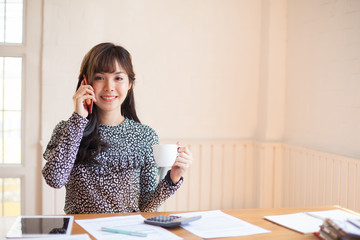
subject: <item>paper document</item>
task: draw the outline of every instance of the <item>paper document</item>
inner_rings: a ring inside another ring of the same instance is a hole
[[[77,234],[73,235],[59,236],[58,235],[54,236],[46,236],[45,238],[43,237],[30,238],[26,238],[26,239],[37,240],[51,239],[62,240],[91,240],[91,239],[88,234]],[[11,240],[24,240],[24,238],[11,238]]]
[[[320,227],[326,218],[338,219],[339,220],[353,219],[360,218],[359,215],[352,214],[342,210],[338,209],[334,210],[321,211],[307,212],[302,212],[298,213],[281,215],[265,216],[264,218],[271,221],[286,227],[304,234],[311,233],[319,231]]]
[[[213,210],[215,211],[193,212],[190,213],[174,214],[178,216],[189,217],[201,215],[201,219],[182,226],[185,229],[202,238],[214,238],[225,237],[244,236],[256,234],[268,233],[269,231],[227,214],[219,210]]]
[[[178,240],[182,239],[182,238],[161,227],[150,225],[144,223],[144,218],[139,214],[135,215],[114,217],[109,217],[92,219],[80,220],[76,220],[74,221],[83,228],[89,233],[97,239],[101,240],[120,239],[129,240],[133,239],[142,240],[150,240],[148,239],[157,240]],[[147,235],[146,237],[142,237],[129,235],[118,233],[114,233],[101,230],[102,228],[106,228],[117,229],[124,231],[131,231],[136,232],[143,233]]]

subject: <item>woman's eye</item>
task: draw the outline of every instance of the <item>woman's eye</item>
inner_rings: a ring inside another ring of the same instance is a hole
[[[98,80],[104,79],[100,76],[94,76],[96,77],[93,79]]]
[[[123,80],[123,78],[121,77],[116,77],[115,79],[119,81]]]

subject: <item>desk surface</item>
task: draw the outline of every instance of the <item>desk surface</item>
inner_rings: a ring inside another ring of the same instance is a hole
[[[325,207],[310,207],[288,208],[253,209],[236,209],[222,210],[223,212],[268,230],[272,233],[261,234],[249,236],[225,238],[216,238],[230,240],[236,239],[245,240],[250,239],[265,240],[271,239],[284,240],[293,239],[291,240],[302,239],[311,239],[316,240],[317,238],[311,234],[301,234],[278,225],[264,219],[263,216],[286,214],[308,211],[319,211],[339,208],[341,207],[329,206]],[[197,240],[202,239],[180,227],[173,229],[168,229],[173,233],[187,240]],[[85,219],[129,215],[131,214],[82,214],[80,215],[74,215],[74,219]],[[149,212],[140,214],[146,218],[152,217],[158,215],[172,213],[177,213],[175,212]],[[83,229],[78,224],[74,223],[72,234],[88,233]],[[94,238],[90,235],[93,240]]]

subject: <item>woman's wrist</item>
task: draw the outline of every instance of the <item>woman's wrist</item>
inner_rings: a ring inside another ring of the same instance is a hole
[[[176,184],[180,181],[181,177],[182,176],[177,176],[173,173],[174,172],[170,170],[170,178],[173,183]]]

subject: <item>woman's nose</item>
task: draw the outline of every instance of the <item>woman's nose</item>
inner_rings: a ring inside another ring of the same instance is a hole
[[[112,82],[110,80],[106,80],[105,83],[104,89],[105,88],[104,90],[107,91],[114,91],[114,88]]]

